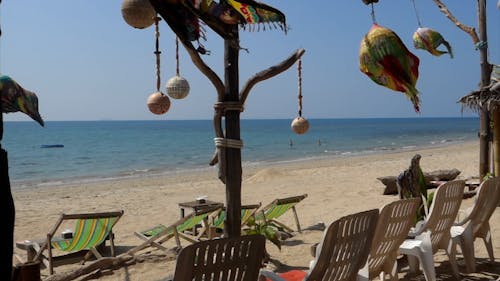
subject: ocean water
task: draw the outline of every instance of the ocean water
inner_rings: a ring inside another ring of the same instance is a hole
[[[214,152],[213,132],[212,120],[180,121],[158,121],[48,121],[43,129],[34,122],[5,122],[2,146],[9,152],[9,171],[13,188],[20,188],[32,186],[47,186],[76,181],[91,181],[160,173],[164,174],[211,168],[207,166]],[[476,140],[479,123],[479,118],[403,118],[399,119],[311,119],[309,133],[302,135],[295,135],[290,128],[290,120],[241,120],[241,137],[244,143],[242,154],[243,166],[310,159],[334,157],[343,157],[351,155],[376,153],[450,144]],[[41,148],[47,144],[63,144],[64,148]]]

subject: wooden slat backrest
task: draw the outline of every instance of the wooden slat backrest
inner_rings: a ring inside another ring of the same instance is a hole
[[[369,252],[379,213],[378,209],[374,209],[343,217],[333,222],[325,231],[322,241],[318,247],[315,263],[305,280],[314,281],[320,280],[324,281],[343,280],[355,280],[359,270],[366,262]]]
[[[251,235],[234,238],[226,238],[204,241],[193,244],[186,247],[181,251],[178,257],[173,281],[208,281],[212,280],[223,281],[253,281],[257,280],[263,257],[265,248],[265,237],[261,235]]]

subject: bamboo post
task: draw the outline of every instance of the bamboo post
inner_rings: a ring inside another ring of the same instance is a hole
[[[481,78],[480,88],[482,89],[490,84],[491,66],[488,62],[487,30],[486,17],[486,0],[478,0],[478,22],[480,42],[478,42],[483,44],[478,45],[480,56]],[[492,171],[488,164],[490,163],[489,158],[490,152],[489,154],[490,149],[489,145],[491,140],[490,117],[488,109],[482,108],[480,112],[480,170],[479,172],[481,180],[487,173]],[[500,162],[500,144],[498,140],[500,137],[500,131],[496,131],[498,126],[496,122],[500,121],[497,117],[498,114],[496,108],[493,113],[494,131],[493,136],[496,140],[493,145],[493,159],[495,175],[500,175],[499,171],[500,167],[499,160]]]
[[[443,14],[459,28],[468,34],[480,52],[481,74],[481,83],[480,88],[488,86],[490,82],[491,66],[488,62],[487,55],[487,45],[486,22],[486,0],[478,0],[478,19],[480,32],[480,36],[478,36],[474,28],[463,24],[453,15],[442,1],[443,0],[433,0]],[[480,109],[480,124],[479,139],[480,143],[479,162],[479,174],[481,179],[491,170],[489,157],[490,153],[490,148],[489,146],[491,133],[490,124],[490,118],[488,110],[485,108]],[[494,154],[494,158],[498,157]]]
[[[230,171],[226,173],[226,207],[227,217],[224,229],[226,237],[238,237],[241,233],[241,185],[242,177],[241,154],[241,148],[234,148],[226,147],[225,159],[220,159],[220,161],[225,161],[225,167],[229,167]],[[238,26],[233,26],[231,31],[235,36],[236,39],[227,39],[224,41],[225,51],[224,65],[225,79],[225,92],[223,98],[223,102],[239,102],[239,61]],[[240,140],[240,110],[227,110],[225,114],[226,139]]]
[[[493,136],[494,136],[493,140],[494,162],[494,170],[495,176],[496,176],[500,175],[500,157],[499,153],[500,147],[500,110],[495,109],[493,113],[493,123],[494,121],[493,130]]]

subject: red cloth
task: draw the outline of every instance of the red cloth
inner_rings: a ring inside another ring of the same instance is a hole
[[[287,272],[281,273],[278,275],[287,281],[302,281],[306,275],[307,274],[305,271],[299,270],[292,270]],[[272,281],[269,279],[267,279],[267,281]]]

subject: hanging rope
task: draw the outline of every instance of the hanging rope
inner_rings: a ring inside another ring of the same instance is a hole
[[[374,24],[378,24],[377,23],[375,15],[374,4],[372,1],[371,6],[371,14],[372,20]]]
[[[179,41],[177,36],[176,38],[176,50],[175,48],[176,56],[176,75],[179,76],[180,76],[179,65]]]
[[[300,58],[298,62],[298,68],[297,66],[298,72],[298,97],[299,109],[298,113],[301,118],[302,116],[302,77],[302,61]]]
[[[161,18],[157,16],[155,18],[155,49],[154,53],[156,57],[156,69],[157,87],[157,91],[160,92],[161,81],[160,74],[160,57],[161,51],[159,51],[159,39],[160,35],[159,28],[159,22]]]
[[[417,22],[419,27],[423,27],[422,26],[419,15],[415,2],[415,0],[411,0],[413,4],[414,11],[416,16]]]

